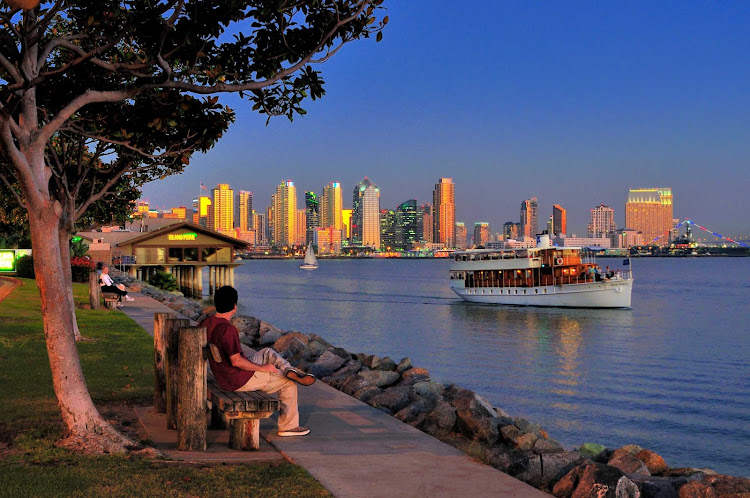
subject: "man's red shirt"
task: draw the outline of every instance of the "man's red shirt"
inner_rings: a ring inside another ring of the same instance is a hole
[[[231,364],[230,357],[238,353],[247,359],[242,352],[238,329],[225,319],[212,316],[203,320],[199,326],[207,328],[207,340],[217,346],[221,353],[222,363],[216,363],[211,355],[209,355],[209,364],[220,388],[224,390],[234,391],[245,385],[255,372],[239,369]]]

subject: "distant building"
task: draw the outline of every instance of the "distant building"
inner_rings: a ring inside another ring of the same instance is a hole
[[[553,205],[553,212],[552,216],[553,220],[553,227],[550,236],[556,235],[567,234],[567,217],[565,209],[558,205]]]
[[[421,242],[432,243],[433,241],[433,213],[432,204],[427,203],[420,206],[418,210],[418,222],[417,240]],[[419,221],[421,217],[421,224]]]
[[[489,223],[485,222],[475,222],[474,227],[474,246],[485,246],[490,240],[490,228]]]
[[[193,199],[192,208],[192,222],[204,228],[208,228],[208,222],[211,203],[211,199],[206,196],[201,196],[201,197]]]
[[[297,207],[296,188],[293,181],[288,180],[277,186],[276,193],[273,197],[273,242],[276,247],[289,247],[297,244]]]
[[[134,212],[132,213],[136,216],[148,217],[147,216],[147,215],[149,211],[149,202],[147,201],[140,201],[140,200],[136,202],[136,206]]]
[[[554,231],[553,220],[553,216],[550,216],[547,222],[547,224],[546,233],[552,235]]]
[[[268,245],[266,216],[267,215],[253,212],[253,225],[255,229],[256,238],[255,245],[262,246]]]
[[[352,209],[341,209],[342,221],[342,229],[344,233],[344,245],[347,244],[351,237],[351,225]]]
[[[249,191],[240,190],[237,195],[235,207],[235,226],[242,232],[246,232],[254,228],[253,221],[253,193]]]
[[[520,210],[520,222],[519,237],[530,238],[535,239],[538,232],[538,205],[537,198],[533,197],[522,202]]]
[[[376,184],[366,177],[356,184],[353,193],[351,232],[351,237],[352,245],[359,245],[371,247],[377,250],[380,248],[380,192]]]
[[[669,238],[666,234],[672,229],[673,211],[673,201],[671,188],[640,188],[636,189],[630,189],[625,206],[625,227],[642,232],[645,244],[669,245]]]
[[[306,209],[297,209],[296,222],[296,229],[295,244],[300,245],[304,245],[306,242],[306,234],[307,228],[306,213]]]
[[[218,184],[212,191],[212,200],[209,212],[208,228],[217,232],[228,234],[234,234],[234,191],[230,188],[228,184]]]
[[[343,231],[330,227],[320,227],[314,229],[314,244],[318,250],[318,254],[338,254],[341,252],[343,235]]]
[[[440,178],[433,191],[433,242],[442,244],[447,248],[453,248],[456,246],[455,223],[455,185],[452,178]]]
[[[168,219],[174,219],[187,220],[187,209],[184,205],[179,207],[174,207],[168,212],[163,212],[163,218]]]
[[[616,230],[616,225],[614,219],[614,209],[608,206],[602,204],[590,210],[590,221],[587,226],[587,234],[589,238],[600,238],[609,237],[610,234]]]
[[[418,237],[419,227],[421,220],[416,199],[410,199],[400,204],[396,209],[397,218],[396,223],[396,247],[402,250],[409,250],[419,241]]]
[[[570,236],[559,236],[552,239],[553,244],[558,246],[577,247],[588,247],[611,248],[611,242],[609,237],[578,237],[574,234]]]
[[[643,238],[642,233],[634,229],[626,228],[619,229],[610,234],[610,248],[626,248],[643,245]]]
[[[379,249],[382,251],[392,251],[396,249],[396,239],[397,223],[398,219],[397,214],[394,210],[385,209],[380,211],[380,215],[379,219],[380,225],[380,245]]]
[[[519,224],[509,221],[504,223],[503,228],[503,235],[506,240],[513,239],[519,239]]]
[[[467,249],[467,230],[464,222],[456,222],[455,229],[455,235],[456,241],[455,243],[456,249],[463,250]]]
[[[331,182],[323,188],[323,193],[320,199],[320,226],[324,228],[327,227],[332,227],[337,230],[343,230],[342,210],[343,208],[343,202],[342,191],[340,182]]]
[[[314,243],[314,229],[320,226],[319,203],[319,199],[313,191],[305,191],[305,202],[306,222],[305,227],[306,231],[305,238],[305,243],[309,245]]]

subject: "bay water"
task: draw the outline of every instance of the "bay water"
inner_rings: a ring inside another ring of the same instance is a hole
[[[448,287],[448,260],[366,259],[321,260],[318,271],[302,271],[297,260],[248,260],[235,272],[235,284],[240,294],[240,313],[258,317],[282,329],[319,334],[331,343],[351,351],[390,357],[397,362],[408,355],[415,365],[429,369],[433,380],[474,390],[512,416],[522,416],[540,425],[570,450],[584,442],[597,442],[613,449],[625,444],[636,444],[660,453],[671,467],[707,467],[729,475],[750,476],[750,258],[643,258],[631,260],[635,278],[631,310],[608,310],[519,307],[471,304],[460,300]],[[621,260],[602,259],[599,264],[617,267]]]

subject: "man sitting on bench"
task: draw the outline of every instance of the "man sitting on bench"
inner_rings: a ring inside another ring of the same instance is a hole
[[[315,376],[294,368],[275,351],[269,348],[262,349],[248,359],[242,351],[237,328],[229,322],[237,312],[238,292],[232,286],[224,286],[215,291],[214,298],[216,313],[212,316],[207,318],[200,323],[200,327],[206,327],[208,342],[217,346],[220,352],[222,361],[218,363],[209,354],[209,363],[213,374],[220,388],[227,391],[261,391],[265,393],[279,393],[280,409],[278,424],[278,436],[302,436],[308,434],[311,430],[299,426],[299,416],[297,398],[297,383],[306,386],[311,385],[315,380]]]

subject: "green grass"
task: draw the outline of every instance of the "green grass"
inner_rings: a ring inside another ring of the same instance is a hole
[[[290,464],[210,467],[193,467],[169,462],[135,459],[124,456],[84,456],[58,448],[53,444],[63,435],[64,430],[51,385],[51,377],[44,338],[38,290],[34,280],[23,280],[24,285],[15,289],[0,305],[0,457],[0,496],[192,496],[253,494],[263,496],[331,496],[326,490],[301,468]],[[123,313],[103,310],[76,309],[81,334],[95,341],[78,343],[80,358],[89,390],[95,403],[141,404],[152,397],[153,369],[153,339]],[[74,296],[78,305],[89,302],[87,284],[74,284]]]

